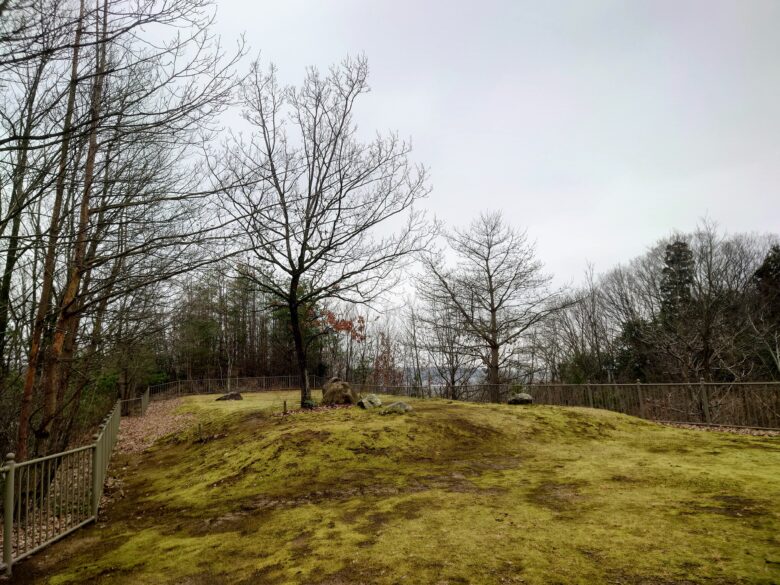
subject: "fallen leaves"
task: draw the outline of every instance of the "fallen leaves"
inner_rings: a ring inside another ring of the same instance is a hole
[[[780,431],[776,430],[741,427],[713,426],[687,424],[685,423],[678,423],[664,422],[663,425],[692,430],[718,432],[755,436],[780,436]]]
[[[139,453],[149,448],[160,438],[169,434],[181,431],[191,425],[195,419],[195,415],[176,412],[182,402],[181,398],[158,401],[154,401],[150,403],[144,416],[136,417],[123,417],[120,422],[119,439],[115,450],[120,453]]]

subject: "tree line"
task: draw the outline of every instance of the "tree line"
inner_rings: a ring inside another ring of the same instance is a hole
[[[675,235],[660,241],[642,256],[597,278],[590,274],[584,287],[576,293],[577,302],[547,321],[535,335],[535,358],[541,377],[571,382],[664,382],[777,380],[780,376],[780,250],[777,237],[748,234],[724,235],[712,224],[705,222],[692,233]]]
[[[526,235],[511,226],[498,212],[484,213],[468,226],[442,231],[443,248],[418,254],[413,287],[398,305],[375,311],[339,301],[307,306],[303,336],[308,348],[309,370],[321,376],[335,375],[366,386],[403,385],[424,391],[429,386],[443,386],[446,397],[461,399],[470,385],[484,384],[497,393],[501,384],[567,383],[710,382],[770,381],[780,379],[780,246],[776,235],[727,234],[705,221],[693,233],[675,233],[654,243],[645,254],[598,276],[589,267],[582,287],[553,287]],[[263,319],[265,335],[275,331],[275,349],[268,345],[247,363],[253,368],[262,363],[264,369],[242,369],[235,375],[297,374],[287,313],[270,310]],[[217,343],[218,335],[201,335],[199,342],[174,340],[167,347],[216,347],[209,359],[197,358],[198,363],[230,362]],[[198,322],[197,313],[184,313],[176,320],[189,328]],[[273,304],[241,301],[239,310]],[[211,322],[216,330],[225,320],[214,313]],[[216,311],[221,295],[208,294]],[[235,346],[245,350],[257,345],[240,341]],[[190,375],[174,368],[172,376]],[[287,355],[287,363],[272,356]]]

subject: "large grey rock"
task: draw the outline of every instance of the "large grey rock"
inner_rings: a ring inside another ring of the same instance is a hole
[[[243,400],[242,395],[238,392],[230,392],[226,394],[217,398],[216,400],[218,401],[237,400]]]
[[[356,404],[359,398],[355,392],[347,382],[343,381],[335,377],[329,380],[323,387],[323,398],[321,404],[324,405],[349,404]]]
[[[391,404],[381,411],[381,415],[396,414],[402,414],[413,411],[413,409],[410,405],[402,401],[398,401]]]
[[[533,404],[533,397],[526,393],[516,393],[509,398],[507,403],[513,405]]]
[[[365,409],[369,409],[376,408],[382,406],[382,402],[380,398],[375,394],[368,394],[368,395],[360,399],[357,403],[361,408]]]

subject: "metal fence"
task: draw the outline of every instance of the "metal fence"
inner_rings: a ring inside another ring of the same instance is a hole
[[[96,519],[111,454],[117,440],[122,404],[118,401],[102,424],[92,444],[60,453],[18,463],[14,459],[14,454],[8,454],[5,463],[0,469],[0,478],[3,488],[2,525],[2,562],[0,566],[10,576],[13,564]]]
[[[445,398],[477,402],[506,401],[512,393],[522,391],[531,394],[537,404],[599,408],[657,421],[703,425],[756,428],[774,430],[780,429],[780,382],[704,383],[637,383],[631,384],[538,384],[521,386],[517,384],[489,385],[468,385],[453,387],[442,385],[384,385],[352,384],[358,391],[426,398]]]
[[[96,519],[105,482],[110,458],[118,437],[121,416],[144,416],[152,399],[162,399],[191,394],[213,394],[233,390],[246,392],[284,389],[298,387],[300,378],[296,376],[266,377],[177,381],[149,387],[139,397],[117,401],[94,436],[92,444],[36,459],[17,463],[13,453],[8,454],[4,463],[0,468],[0,484],[3,496],[0,506],[0,547],[3,553],[0,568],[10,575],[14,563],[36,552]],[[321,385],[322,380],[315,376],[310,376],[311,386]]]
[[[405,385],[401,384],[370,384],[352,381],[353,388],[363,393],[371,392],[422,398],[443,398],[476,402],[504,402],[516,391],[528,391],[538,404],[599,408],[657,421],[702,425],[780,429],[780,382],[743,382],[725,383],[705,382],[681,383],[587,384],[536,384],[530,385],[508,384],[495,385],[471,384],[452,387],[442,384]],[[249,392],[295,388],[299,387],[299,376],[268,377],[177,381],[151,387],[149,396],[153,399],[190,394],[212,394],[234,391]],[[310,375],[310,386],[320,388],[325,379]]]
[[[201,394],[217,394],[231,391],[252,392],[298,388],[300,387],[300,377],[296,375],[286,375],[284,376],[272,376],[219,379],[185,380],[173,381],[161,384],[150,386],[149,390],[151,399],[159,399],[184,395]],[[318,387],[324,382],[320,376],[309,375],[309,383],[312,388]]]
[[[117,441],[121,416],[144,416],[151,400],[170,398],[190,394],[211,394],[234,390],[245,392],[284,389],[298,387],[300,378],[296,375],[267,377],[177,381],[149,387],[139,397],[117,401],[94,436],[92,444],[36,459],[17,463],[13,453],[8,454],[4,463],[0,468],[0,484],[3,496],[0,506],[0,547],[2,554],[0,569],[10,575],[14,563],[36,552],[96,519],[102,496],[110,458]],[[315,376],[309,376],[312,387],[321,384],[322,380]]]
[[[717,426],[750,427],[766,429],[780,429],[780,382],[714,383],[698,382],[683,384],[676,383],[595,384],[574,385],[550,384],[526,387],[538,403],[572,406],[583,406],[606,409],[658,421]]]
[[[143,394],[136,398],[121,400],[121,416],[143,416],[146,412],[151,396],[150,389],[148,386]]]

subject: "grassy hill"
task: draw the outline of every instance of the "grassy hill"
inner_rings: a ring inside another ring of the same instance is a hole
[[[191,397],[182,406],[200,421],[185,432],[165,438],[145,454],[118,457],[114,466],[124,495],[109,507],[106,520],[56,545],[18,567],[19,582],[142,584],[319,584],[610,583],[615,584],[780,583],[780,440],[681,430],[597,410],[453,403],[441,400],[413,401],[414,414],[387,416],[354,408],[279,416],[282,394],[247,395],[242,402],[214,402],[214,397]]]

